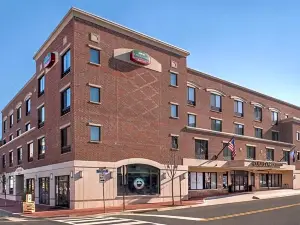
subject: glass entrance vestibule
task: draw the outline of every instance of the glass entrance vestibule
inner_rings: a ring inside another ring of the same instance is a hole
[[[231,171],[231,177],[232,191],[235,192],[241,192],[248,191],[248,171]]]

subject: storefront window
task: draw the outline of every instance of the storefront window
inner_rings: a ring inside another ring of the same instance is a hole
[[[223,188],[226,189],[228,188],[228,172],[227,172],[223,174]]]
[[[117,184],[118,182],[117,191],[119,196],[123,194],[123,190],[125,193],[125,195],[152,195],[160,193],[160,169],[148,165],[138,164],[133,164],[122,167],[118,168]],[[124,176],[124,170],[127,170],[127,174]]]
[[[212,189],[217,189],[217,173],[211,173],[193,172],[189,172],[189,189],[192,190]]]
[[[282,185],[282,175],[280,174],[260,174],[260,187],[281,187]]]

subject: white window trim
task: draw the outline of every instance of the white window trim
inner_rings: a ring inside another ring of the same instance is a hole
[[[87,45],[88,47],[96,50],[102,51],[103,50],[99,47],[94,45],[88,44]]]
[[[169,104],[175,105],[179,105],[179,103],[173,102],[169,102]]]
[[[201,87],[196,84],[193,83],[189,81],[187,81],[187,86],[190,87],[197,89],[203,89]]]
[[[9,111],[8,116],[11,116],[14,112],[13,108],[11,111],[10,109],[10,113]]]
[[[16,106],[16,109],[18,109],[22,106],[22,102],[18,102]]]
[[[179,75],[179,72],[177,72],[173,70],[169,70],[169,72],[175,74]]]
[[[267,146],[264,148],[274,150],[276,149],[273,147]]]
[[[273,130],[271,130],[271,132],[275,132],[279,133],[279,131]]]
[[[58,54],[61,56],[66,53],[69,49],[71,45],[71,43],[70,43]]]
[[[37,137],[37,140],[44,138],[45,138],[45,135],[40,135],[42,136]]]
[[[65,128],[70,126],[72,124],[70,122],[61,126],[60,127],[59,129],[61,130]]]
[[[186,113],[188,114],[197,116],[197,114],[196,113],[188,112]]]
[[[34,140],[30,140],[32,141],[28,141],[27,144],[27,145],[34,142]]]
[[[225,93],[222,92],[211,88],[206,88],[206,91],[220,96],[224,96],[225,97],[226,96]]]
[[[246,103],[248,102],[244,99],[240,97],[236,96],[230,96],[230,98],[235,100],[238,101],[245,103]]]
[[[224,119],[213,117],[209,117],[209,118],[214,120],[218,120],[222,121]]]
[[[292,150],[288,149],[282,149],[282,151],[290,152]]]
[[[197,137],[193,137],[193,139],[198,140],[202,140],[209,141],[209,139],[207,138]]]
[[[237,122],[233,122],[234,124],[243,125],[244,127],[244,124],[242,123]]]
[[[17,149],[23,148],[22,147],[22,145],[21,145],[16,148]]]
[[[268,108],[271,112],[275,112],[280,113],[280,110],[279,110],[275,108],[270,107]]]
[[[39,107],[38,105],[36,109],[38,109],[44,106],[46,104],[44,103],[40,104]]]
[[[40,74],[36,77],[37,80],[43,76],[44,74],[45,76],[45,71],[43,69]]]
[[[93,126],[102,127],[102,124],[98,124],[89,122],[88,125],[89,126]]]
[[[252,127],[263,130],[263,128],[262,127],[254,126]]]
[[[93,87],[101,89],[103,87],[100,85],[90,83],[86,84],[91,87]]]
[[[179,137],[179,135],[175,134],[170,134],[171,137]]]
[[[59,91],[60,93],[64,91],[69,88],[70,88],[71,84],[71,82],[69,82],[69,83],[62,87]]]
[[[25,102],[29,99],[31,98],[32,94],[33,93],[29,92],[24,99],[24,103]]]
[[[3,119],[3,123],[5,121],[7,121],[7,117],[6,115]]]
[[[257,145],[249,144],[245,144],[246,146],[253,147],[257,147]]]
[[[261,108],[265,108],[266,107],[262,104],[257,102],[251,101],[250,104]]]

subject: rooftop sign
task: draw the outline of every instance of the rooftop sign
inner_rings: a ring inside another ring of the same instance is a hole
[[[149,65],[151,63],[151,59],[149,55],[146,53],[142,51],[138,50],[132,50],[130,54],[130,60],[136,63],[143,65]]]
[[[55,53],[51,53],[53,52],[49,53],[45,56],[43,63],[44,64],[44,68],[49,68],[54,64],[55,60]]]

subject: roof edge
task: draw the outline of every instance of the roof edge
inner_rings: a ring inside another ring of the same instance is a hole
[[[190,53],[183,49],[147,35],[142,33],[126,27],[119,24],[103,18],[96,15],[74,7],[72,7],[57,26],[47,39],[35,54],[33,57],[35,60],[40,57],[62,30],[74,17],[78,17],[87,21],[95,23],[101,26],[118,32],[135,39],[142,40],[142,41],[166,50],[181,56],[187,57]]]
[[[284,104],[290,107],[294,108],[298,110],[300,110],[300,106],[298,106],[288,102],[282,100],[268,95],[262,93],[239,85],[225,80],[219,78],[209,74],[199,71],[198,70],[187,67],[187,71],[188,71],[202,75],[206,76],[210,78],[219,82],[222,82],[237,88],[239,88],[243,90],[267,99],[278,102],[282,104]]]

